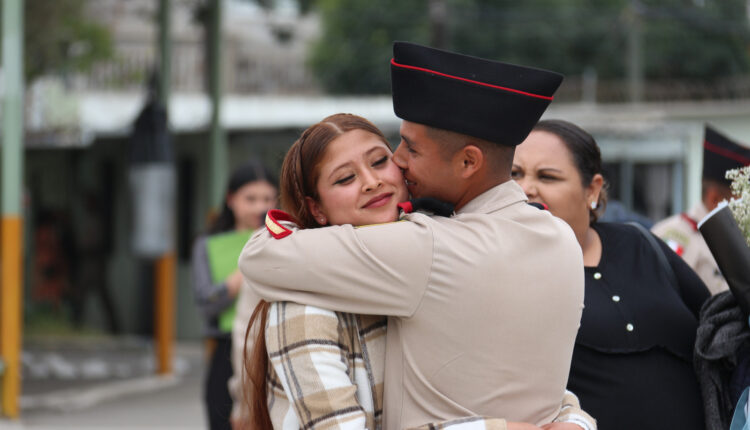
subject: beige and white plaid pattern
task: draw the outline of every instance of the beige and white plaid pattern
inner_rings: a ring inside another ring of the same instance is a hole
[[[268,375],[268,402],[271,419],[275,430],[320,429],[382,429],[383,387],[385,351],[386,317],[359,315],[331,311],[293,303],[281,302],[272,304],[269,310],[266,331],[266,340],[270,363]],[[436,429],[453,430],[506,430],[505,419],[469,417],[437,423],[425,424],[420,430]],[[576,423],[585,430],[596,430],[596,422],[580,408],[577,398],[571,393],[566,393],[560,413],[555,421]]]
[[[340,313],[292,303],[273,303],[269,310],[266,332],[266,342],[272,368],[269,373],[269,411],[275,429],[381,429],[383,376],[384,372],[386,318]]]

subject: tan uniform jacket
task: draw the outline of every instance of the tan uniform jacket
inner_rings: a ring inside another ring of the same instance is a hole
[[[714,258],[701,234],[697,229],[697,223],[709,213],[703,204],[699,203],[684,214],[677,214],[663,220],[653,226],[652,232],[666,242],[698,275],[713,295],[728,289],[728,285],[722,275]]]
[[[473,415],[491,416],[540,424],[550,422],[558,413],[567,382],[571,356],[583,306],[584,279],[582,253],[571,229],[562,220],[526,204],[526,197],[517,183],[510,181],[484,192],[450,218],[411,214],[407,221],[360,228],[344,226],[299,231],[279,241],[261,230],[248,242],[240,257],[239,267],[259,296],[271,301],[292,301],[349,313],[389,315],[386,360],[385,405],[385,429],[398,429]]]

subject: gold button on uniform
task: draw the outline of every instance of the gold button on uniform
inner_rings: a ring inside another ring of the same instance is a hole
[[[630,323],[626,325],[626,330],[630,332],[631,332],[635,329],[634,328],[633,324],[630,324]]]
[[[595,272],[593,276],[595,280],[597,280],[601,279],[602,276],[600,272]]]

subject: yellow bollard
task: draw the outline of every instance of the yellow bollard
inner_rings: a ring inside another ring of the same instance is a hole
[[[2,261],[0,268],[0,355],[5,363],[5,370],[2,376],[2,413],[10,418],[19,418],[20,377],[21,372],[20,363],[22,316],[22,221],[21,217],[4,216],[0,225],[0,239],[1,243],[0,256]]]
[[[157,259],[155,267],[155,281],[154,334],[156,346],[157,374],[170,374],[172,370],[173,347],[175,332],[174,328],[175,322],[175,286],[176,260],[174,252],[170,252]]]

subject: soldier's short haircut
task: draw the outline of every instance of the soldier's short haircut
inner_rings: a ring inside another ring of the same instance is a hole
[[[511,146],[500,145],[480,138],[459,133],[430,126],[426,126],[428,136],[439,144],[441,148],[441,154],[446,161],[458,151],[468,145],[473,145],[478,147],[482,151],[490,166],[494,170],[511,168],[515,147]]]

